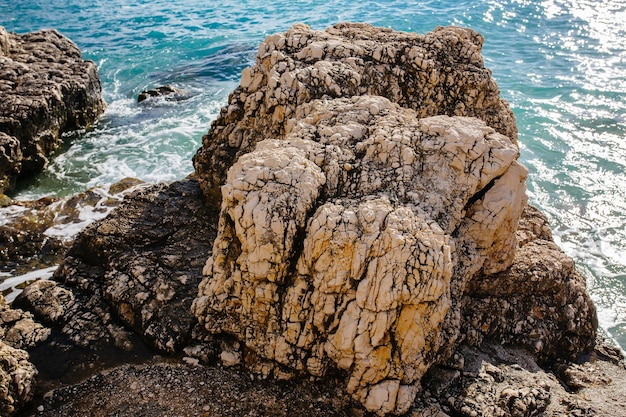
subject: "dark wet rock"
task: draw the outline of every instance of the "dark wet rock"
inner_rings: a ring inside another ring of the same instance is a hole
[[[82,343],[88,333],[90,342],[110,343],[116,340],[120,323],[137,332],[155,349],[171,353],[181,350],[189,341],[196,321],[191,311],[191,304],[197,293],[197,287],[202,277],[202,269],[216,232],[216,211],[205,206],[201,191],[196,180],[185,180],[168,185],[162,184],[140,189],[127,197],[120,207],[103,220],[88,227],[77,237],[65,260],[55,274],[55,279],[74,294],[74,305],[63,315],[63,332],[78,343]],[[112,325],[116,330],[110,331]]]
[[[143,183],[139,179],[128,178],[111,185],[108,189],[100,188],[93,188],[81,193],[63,198],[54,198],[46,197],[32,201],[19,201],[7,199],[6,205],[0,208],[0,271],[9,272],[13,275],[21,275],[36,269],[40,269],[57,265],[62,261],[76,234],[90,222],[103,217],[122,201],[124,195],[134,187]]]
[[[104,109],[105,105],[101,96],[101,88],[96,66],[92,61],[82,59],[80,51],[73,42],[54,30],[46,30],[20,35],[8,32],[0,26],[0,193],[11,192],[17,179],[33,175],[41,171],[47,163],[49,156],[61,145],[63,133],[91,126]]]
[[[184,99],[188,97],[188,93],[184,90],[175,87],[170,85],[166,85],[152,89],[142,91],[138,96],[137,101],[139,103],[151,98],[159,97],[163,97],[168,100],[180,100]]]
[[[4,271],[14,270],[23,264],[27,269],[32,260],[38,268],[58,264],[62,258],[66,246],[61,239],[46,235],[45,232],[53,225],[54,217],[54,205],[60,199],[44,198],[33,202],[18,202],[14,201],[3,209],[4,220],[0,225],[0,265]],[[20,272],[25,272],[25,269],[20,269]]]

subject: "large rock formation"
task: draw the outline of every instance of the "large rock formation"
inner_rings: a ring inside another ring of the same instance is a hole
[[[351,99],[317,100],[299,106],[283,140],[268,139],[258,143],[255,150],[240,157],[230,170],[224,187],[219,231],[194,311],[209,332],[232,334],[262,357],[322,377],[329,365],[349,372],[348,388],[370,411],[403,413],[411,405],[424,371],[454,344],[460,330],[458,301],[466,281],[488,261],[488,272],[504,270],[510,265],[517,241],[510,238],[525,202],[525,169],[515,162],[519,152],[513,142],[475,118],[440,116],[419,119],[413,110],[402,108],[379,96],[356,96]]]
[[[96,66],[92,61],[83,60],[80,52],[74,43],[54,30],[47,30],[20,35],[8,32],[0,26],[0,194],[12,191],[17,179],[40,172],[46,164],[49,156],[61,145],[61,135],[65,132],[87,127],[103,112],[105,105],[101,97],[101,88]]]
[[[478,117],[499,132],[509,137],[515,144],[517,137],[517,129],[513,115],[506,102],[500,98],[498,88],[480,53],[484,39],[476,32],[456,27],[439,28],[426,35],[398,32],[365,24],[340,24],[323,31],[313,31],[304,25],[296,25],[285,33],[268,37],[259,47],[256,65],[244,70],[240,85],[231,93],[228,104],[203,140],[203,145],[194,158],[194,165],[205,193],[214,201],[220,201],[219,187],[225,182],[227,170],[239,156],[253,149],[257,142],[264,139],[284,137],[286,123],[295,116],[297,108],[303,104],[322,97],[348,97],[364,95],[375,95],[385,97],[403,107],[415,109],[417,118],[438,115]]]
[[[270,37],[260,46],[256,64],[243,72],[241,83],[209,132],[195,158],[196,173],[209,202],[222,201],[218,233],[193,310],[210,335],[229,335],[242,343],[245,363],[264,373],[302,372],[323,377],[331,368],[347,372],[346,389],[370,411],[381,414],[407,411],[430,364],[445,362],[462,339],[478,345],[485,337],[502,342],[524,343],[544,357],[572,357],[593,345],[596,313],[571,262],[550,242],[524,242],[523,255],[516,257],[518,220],[526,204],[524,167],[519,164],[514,118],[479,56],[483,38],[469,29],[441,28],[425,36],[402,34],[365,25],[343,24],[318,33],[300,25],[283,34]],[[238,356],[228,351],[229,361]]]
[[[526,203],[524,167],[519,163],[515,121],[480,55],[482,36],[466,28],[440,28],[427,35],[404,34],[360,24],[343,24],[318,32],[298,24],[284,34],[268,37],[260,47],[256,64],[247,70],[195,156],[195,178],[135,191],[112,215],[81,232],[52,282],[40,282],[25,291],[15,302],[53,326],[67,343],[90,349],[111,345],[130,351],[138,346],[129,328],[159,352],[186,353],[188,364],[220,358],[226,366],[240,363],[258,374],[283,378],[301,374],[339,383],[360,405],[377,414],[412,412],[416,415],[476,415],[493,411],[501,415],[536,415],[546,410],[562,411],[566,406],[549,406],[551,395],[544,387],[527,390],[515,375],[487,393],[490,375],[518,371],[496,359],[482,367],[478,346],[512,344],[526,348],[542,363],[566,361],[593,347],[596,332],[595,311],[572,261],[553,244],[545,217]],[[535,381],[532,364],[523,381]],[[480,406],[478,396],[488,393],[486,405]],[[576,371],[565,365],[563,375]]]

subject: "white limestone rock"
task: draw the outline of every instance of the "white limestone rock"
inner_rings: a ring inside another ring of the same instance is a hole
[[[416,112],[399,106],[380,96],[362,96],[353,98],[318,100],[299,106],[283,140],[269,139],[258,142],[255,150],[242,156],[230,169],[223,191],[219,230],[192,310],[209,333],[233,335],[261,358],[294,370],[322,377],[331,366],[347,371],[346,389],[369,410],[380,414],[405,412],[411,404],[427,368],[452,346],[461,326],[441,331],[456,316],[463,283],[487,262],[489,270],[506,268],[516,244],[515,238],[497,241],[501,224],[514,228],[525,201],[525,169],[515,161],[519,153],[516,144],[475,118],[439,116],[419,120]],[[457,261],[471,257],[473,269],[457,268]],[[480,227],[487,221],[493,228]]]

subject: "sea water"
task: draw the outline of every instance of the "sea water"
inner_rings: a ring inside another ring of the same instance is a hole
[[[0,24],[8,30],[20,33],[46,28],[55,28],[75,41],[86,57],[98,65],[108,109],[93,129],[68,136],[66,143],[44,173],[22,186],[15,198],[30,199],[48,195],[68,195],[95,186],[105,186],[130,175],[150,182],[181,179],[193,170],[191,159],[231,90],[237,85],[241,70],[253,62],[258,44],[269,34],[285,31],[290,25],[301,21],[318,30],[341,21],[362,21],[398,30],[425,33],[440,25],[459,25],[473,28],[485,37],[483,56],[502,90],[502,96],[510,102],[517,118],[522,161],[529,169],[528,191],[530,200],[548,215],[558,244],[571,255],[586,278],[604,330],[626,349],[626,0],[598,0],[370,1],[270,0],[208,2],[192,0],[99,0],[17,1],[0,0]],[[187,90],[189,99],[178,101],[156,100],[138,105],[135,98],[142,90],[168,84]]]

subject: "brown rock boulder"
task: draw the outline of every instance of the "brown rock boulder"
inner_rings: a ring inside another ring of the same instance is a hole
[[[40,172],[46,164],[49,156],[61,145],[61,133],[89,127],[106,108],[101,96],[101,88],[96,66],[92,61],[83,60],[80,52],[74,43],[54,30],[47,30],[20,35],[8,32],[0,27],[0,193],[11,192],[17,179]]]

